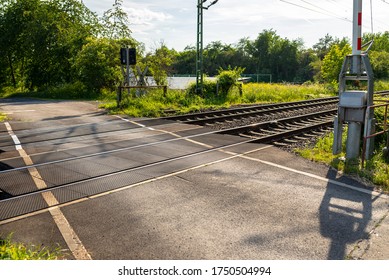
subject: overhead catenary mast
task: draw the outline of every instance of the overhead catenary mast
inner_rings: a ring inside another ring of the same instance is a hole
[[[196,60],[196,93],[202,95],[203,93],[203,80],[204,76],[203,71],[203,11],[209,9],[209,6],[210,7],[218,2],[218,0],[215,0],[211,2],[208,6],[204,6],[204,3],[208,0],[198,0],[197,11],[197,37]]]

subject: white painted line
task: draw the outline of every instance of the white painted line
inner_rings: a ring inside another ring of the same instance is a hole
[[[15,144],[16,145],[20,145],[21,143],[16,135],[11,135],[11,137],[13,140]]]
[[[73,229],[64,215],[58,207],[52,207],[48,210],[53,218],[60,232],[72,253],[77,260],[91,260],[91,257],[76,234]],[[12,138],[15,144],[15,146],[27,166],[33,165],[33,162],[31,158],[25,151],[22,147],[20,141],[14,133],[10,124],[7,121],[5,124],[9,134]],[[28,168],[29,173],[35,184],[38,189],[44,189],[48,187],[45,182],[35,167]],[[49,207],[59,204],[55,196],[49,191],[42,194],[43,197]]]
[[[138,123],[134,121],[131,121],[127,119],[125,119],[119,116],[115,116],[127,122],[129,122],[139,126],[143,128],[146,128],[153,131],[158,131],[164,133],[169,134],[180,139],[181,137],[182,139],[195,144],[209,148],[214,148],[214,147],[188,138],[187,137],[183,137],[173,132],[171,132],[159,129],[155,129],[151,127],[148,127],[142,124]]]
[[[356,191],[362,193],[368,194],[377,197],[377,198],[388,199],[389,197],[388,195],[378,192],[360,188],[347,184],[330,179],[310,173],[298,170],[284,166],[274,163],[258,159],[246,156],[241,156],[241,158],[247,159],[253,161],[254,161],[271,166],[288,171],[294,173],[302,175],[319,180],[324,182],[329,183],[336,185]]]
[[[128,122],[136,125],[140,127],[150,129],[148,130],[154,131],[155,129],[151,127],[148,127],[144,125],[137,122],[126,119],[116,115],[114,116],[126,122]]]
[[[9,123],[7,122],[4,123],[7,129],[8,133],[11,137],[15,145],[16,150],[21,150],[22,148],[21,143],[17,136],[14,133]]]
[[[10,114],[21,113],[31,112],[35,112],[37,110],[16,110],[18,111],[14,111],[6,112],[6,114]]]
[[[388,199],[389,195],[386,195],[382,193],[365,189],[360,188],[347,184],[330,179],[310,173],[290,168],[277,164],[271,162],[265,161],[258,159],[245,156],[246,155],[257,151],[253,151],[239,155],[238,154],[231,152],[219,150],[228,154],[239,156],[239,157],[258,162],[275,167],[306,176],[329,183],[330,183],[359,192],[368,194],[376,197],[377,198]],[[200,142],[188,139],[184,139],[196,144],[210,148],[215,148],[208,145]],[[157,130],[163,132],[168,133],[176,137],[182,138],[182,137],[174,133],[161,130]],[[138,124],[139,125],[145,127],[144,125]],[[138,123],[133,122],[134,124]]]

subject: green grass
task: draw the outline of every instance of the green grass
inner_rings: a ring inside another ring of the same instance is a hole
[[[45,89],[37,91],[29,91],[25,89],[21,88],[16,89],[11,87],[6,87],[1,89],[0,94],[0,98],[24,98],[22,97],[29,98],[52,99],[63,100],[91,100],[99,98],[99,96],[104,96],[105,90],[100,94],[94,92],[88,91],[84,85],[78,81],[74,83],[63,84],[56,87],[49,87]]]
[[[62,259],[63,255],[59,247],[53,248],[49,248],[38,246],[31,245],[27,246],[21,243],[13,242],[10,235],[4,239],[0,237],[0,260],[53,260]]]
[[[133,117],[158,117],[166,115],[173,111],[179,114],[215,109],[228,108],[235,105],[242,104],[265,103],[290,102],[323,97],[333,96],[336,93],[322,85],[312,84],[314,85],[295,85],[273,84],[247,84],[243,86],[243,93],[240,94],[238,88],[234,88],[225,96],[207,93],[205,98],[193,94],[189,94],[185,91],[181,90],[169,90],[165,96],[161,90],[153,90],[149,91],[140,97],[134,97],[133,93],[123,99],[123,105],[120,110],[116,108],[116,101],[112,100],[102,104],[101,107],[108,109],[112,113],[121,113]]]
[[[374,82],[374,90],[377,91],[388,90],[389,88],[389,81],[381,80]]]
[[[347,133],[346,131],[343,136],[343,150],[341,154],[336,155],[332,155],[333,133],[330,133],[325,137],[320,138],[313,147],[309,146],[297,149],[294,151],[301,156],[312,161],[324,163],[331,166],[344,173],[358,176],[367,180],[374,184],[384,191],[389,193],[389,161],[387,157],[385,157],[382,151],[384,147],[383,139],[377,138],[375,144],[376,148],[372,159],[365,162],[365,166],[363,169],[360,162],[356,165],[346,165],[344,160],[345,156],[345,149]]]
[[[0,112],[0,122],[4,122],[7,118],[8,117],[4,114]]]
[[[240,101],[242,103],[269,103],[290,102],[303,100],[317,98],[326,97],[335,95],[335,91],[323,85],[315,84],[300,85],[276,84],[247,84],[243,86],[243,94]]]

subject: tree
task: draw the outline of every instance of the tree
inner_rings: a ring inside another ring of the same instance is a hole
[[[106,37],[112,39],[116,39],[131,38],[131,31],[129,28],[129,21],[127,13],[123,9],[123,0],[115,0],[114,4],[113,4],[112,8],[105,12],[102,19],[102,33],[103,37]]]
[[[160,46],[152,53],[147,54],[145,60],[147,66],[148,64],[150,72],[153,76],[155,81],[156,81],[157,85],[167,85],[167,78],[173,71],[172,65],[175,58],[177,54],[175,50],[171,50],[162,42],[160,42]]]
[[[286,38],[282,38],[276,34],[275,30],[265,30],[258,35],[257,39],[250,43],[247,49],[257,67],[257,73],[268,74],[272,74],[274,81],[294,81],[295,79],[298,67],[298,54],[303,45],[301,40],[297,40],[291,41]]]
[[[343,48],[338,45],[333,45],[327,55],[324,57],[321,69],[323,79],[327,82],[337,82],[339,77],[339,74],[341,70],[345,56],[350,54],[352,50],[351,49],[350,45],[345,45]]]
[[[257,73],[256,64],[251,54],[250,53],[250,46],[251,42],[248,37],[247,37],[240,39],[236,45],[235,45],[238,63],[236,63],[236,66],[240,65],[241,67],[245,67],[245,72],[248,73]]]
[[[374,43],[372,44],[371,51],[384,51],[389,52],[389,32],[387,31],[383,33],[374,33],[376,34],[369,33],[365,33],[363,36],[363,40],[364,42],[368,42],[374,40]]]
[[[7,68],[2,71],[8,73],[11,84],[16,88],[20,82],[23,82],[24,78],[25,66],[27,62],[27,55],[30,43],[30,38],[26,32],[29,28],[39,4],[39,0],[27,0],[13,1],[9,0],[4,2],[1,9],[0,28],[0,56],[5,58]]]
[[[81,81],[87,88],[98,93],[102,88],[107,88],[113,91],[115,88],[122,79],[119,60],[119,51],[123,41],[106,38],[95,38],[91,37],[83,47],[81,51],[77,54],[74,65],[77,75],[77,79]]]
[[[82,47],[87,37],[92,35],[96,27],[96,17],[81,2],[74,0],[50,0],[46,1],[32,0],[18,0],[16,1],[8,1],[6,6],[2,7],[0,22],[0,37],[1,55],[5,57],[8,62],[7,71],[14,87],[25,86],[31,89],[70,82],[73,78],[71,70],[72,59]]]
[[[369,55],[373,70],[374,76],[375,78],[380,79],[385,79],[389,78],[389,53],[385,51],[371,51]]]
[[[330,50],[333,45],[338,45],[342,48],[349,43],[347,38],[339,39],[335,37],[335,38],[331,36],[327,33],[324,38],[320,38],[318,44],[317,42],[314,46],[313,44],[313,49],[320,60],[323,60],[324,58]]]
[[[270,54],[273,46],[276,41],[280,38],[273,29],[269,30],[265,30],[259,34],[256,40],[252,42],[248,45],[248,50],[250,54],[255,62],[257,67],[257,73],[267,73],[271,72],[270,68],[271,64]]]
[[[188,46],[181,52],[177,53],[175,59],[172,64],[172,72],[173,74],[190,75],[194,75],[196,74],[195,69],[196,71],[196,48],[194,47]]]
[[[319,70],[315,69],[315,62],[320,61],[312,49],[308,49],[310,50],[302,50],[298,52],[298,68],[296,72],[295,81],[298,82],[313,81],[315,76],[320,69],[320,67]]]

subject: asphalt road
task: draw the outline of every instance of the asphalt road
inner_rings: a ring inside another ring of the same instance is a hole
[[[12,232],[15,240],[48,246],[58,244],[67,251],[67,258],[86,259],[267,259],[273,260],[318,259],[389,259],[386,234],[388,221],[388,197],[323,165],[313,163],[273,147],[256,144],[246,144],[241,146],[146,167],[128,176],[75,187],[66,194],[51,192],[51,199],[42,195],[47,204],[54,203],[52,208],[0,221],[0,234],[7,235]],[[0,111],[7,113],[11,119],[8,123],[19,138],[24,152],[33,163],[46,162],[99,152],[174,138],[207,130],[192,126],[137,120],[128,121],[103,114],[94,102],[60,102],[21,100],[1,100]],[[236,136],[214,135],[200,138],[168,142],[159,147],[146,146],[136,152],[132,149],[115,154],[108,153],[89,160],[81,159],[78,166],[51,164],[45,168],[37,168],[40,180],[33,179],[36,186],[72,182],[76,173],[81,179],[127,165],[156,162],[170,157],[199,151],[225,143],[236,141]],[[3,127],[0,131],[1,146],[0,161],[13,168],[26,164],[26,156],[20,157],[8,130]],[[57,207],[54,201],[61,202],[62,197],[75,197],[71,201]],[[4,188],[4,179],[0,184],[0,189]],[[15,191],[10,183],[9,192]],[[26,178],[35,174],[30,171]],[[75,198],[81,191],[85,194]],[[29,186],[34,186],[30,178]]]

